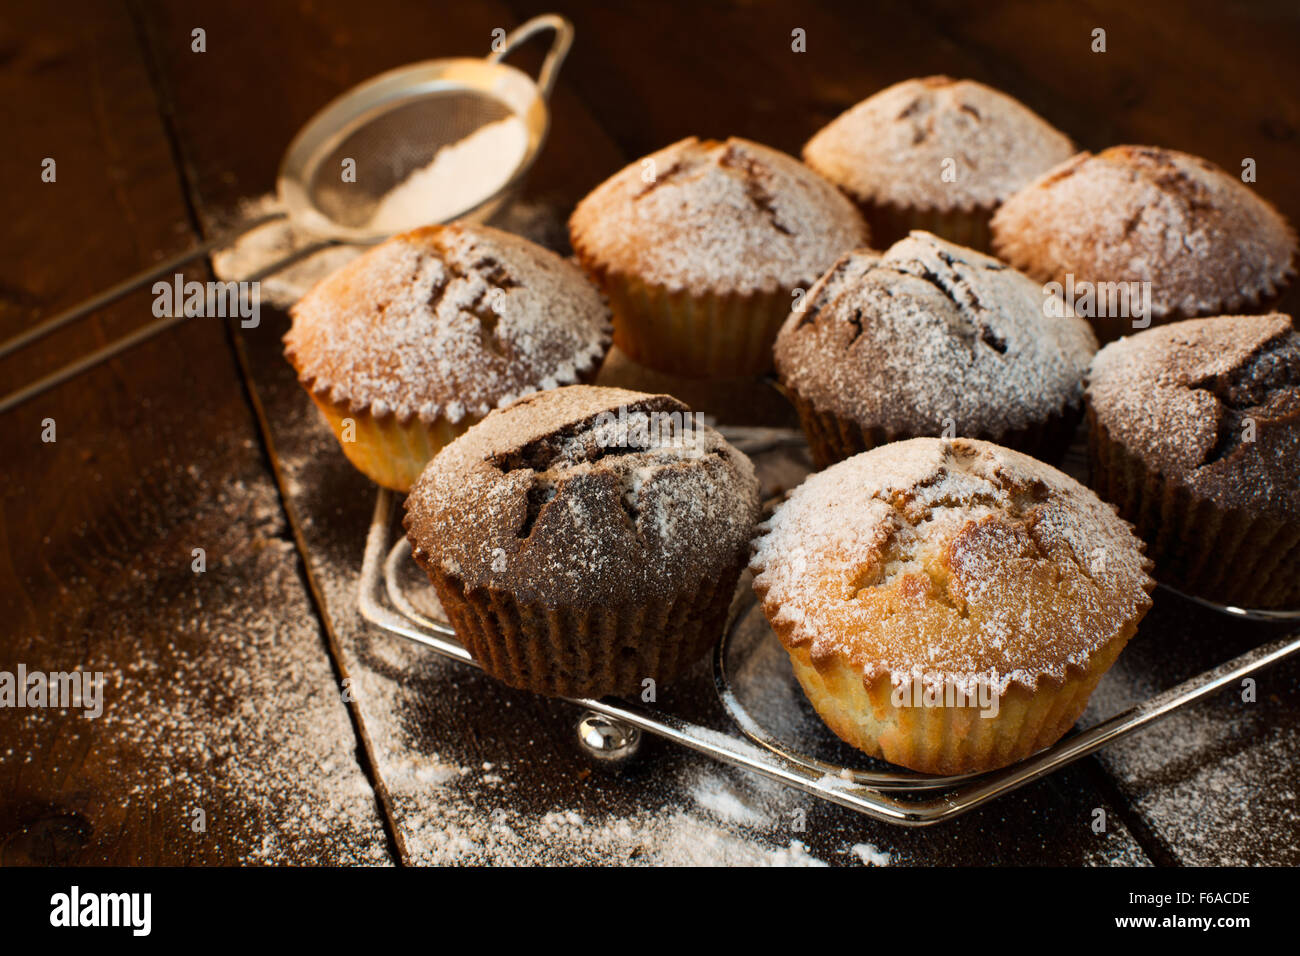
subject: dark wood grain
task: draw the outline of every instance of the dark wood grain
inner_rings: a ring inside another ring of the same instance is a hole
[[[73,711],[0,709],[0,863],[230,863],[260,860],[382,862],[391,859],[381,817],[356,753],[355,739],[304,584],[221,319],[199,319],[3,416],[3,508],[0,512],[0,669],[104,672],[104,712],[97,720]],[[76,3],[70,11],[11,8],[0,27],[0,95],[8,147],[0,152],[0,212],[9,225],[0,240],[0,331],[8,335],[194,240],[179,179],[131,18],[116,4]],[[3,364],[6,389],[152,318],[147,291]],[[57,182],[40,183],[40,160],[57,159]],[[206,549],[207,571],[191,570],[195,547]],[[44,419],[55,421],[57,442],[41,441]],[[312,739],[295,743],[284,732],[311,727]]]

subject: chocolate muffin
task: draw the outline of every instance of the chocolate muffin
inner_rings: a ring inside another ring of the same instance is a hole
[[[1158,579],[1180,591],[1221,604],[1258,609],[1300,609],[1300,335],[1291,316],[1275,313],[1261,316],[1229,316],[1184,321],[1139,333],[1104,347],[1091,364],[1087,391],[1092,486],[1133,523],[1148,545]]]
[[[974,81],[933,76],[896,83],[859,103],[818,132],[802,149],[805,162],[855,199],[867,219],[875,245],[882,249],[916,229],[924,229],[969,247],[988,250],[990,217],[1001,202],[1038,176],[1075,153],[1071,140],[1013,97]]]
[[[810,291],[802,311],[792,312],[777,337],[775,356],[779,379],[798,412],[818,468],[887,442],[925,435],[988,439],[1050,461],[1061,458],[1082,415],[1083,378],[1097,343],[1086,321],[1072,317],[1047,317],[1040,285],[996,260],[919,231],[880,254],[863,249],[844,256]]]
[[[534,391],[594,379],[612,338],[607,307],[579,269],[554,253],[517,236],[484,226],[454,224],[417,229],[378,245],[320,282],[292,310],[293,325],[285,337],[285,353],[351,462],[377,484],[406,492],[430,458],[442,447],[494,408]]]
[[[808,288],[844,251],[868,243],[868,230],[853,205],[831,185],[792,157],[738,137],[722,142],[691,137],[635,162],[602,183],[577,205],[568,225],[577,259],[607,294],[614,311],[614,343],[632,359],[656,370],[689,377],[721,378],[759,375],[771,368],[771,344],[796,295]]]
[[[1237,178],[1204,159],[1168,149],[1140,146],[1116,146],[1095,155],[1085,152],[1056,167],[1006,201],[992,221],[994,249],[1000,257],[1038,281],[1056,283],[1056,292],[1092,321],[1102,342],[1146,327],[1193,317],[1267,310],[1293,276],[1297,239],[1291,226],[1275,208]]]
[[[759,509],[758,485],[751,462],[670,396],[575,385],[532,395],[492,413],[441,452],[430,464],[407,499],[405,525],[415,559],[428,574],[458,637],[488,673],[512,686],[544,694],[584,697],[640,693],[648,679],[663,684],[680,676],[715,644],[725,623]]]
[[[989,770],[1015,762],[1056,741],[1077,721],[1098,681],[1118,656],[1150,606],[1151,582],[1139,540],[1110,507],[1069,476],[1022,454],[986,442],[921,438],[879,447],[818,473],[799,486],[761,529],[751,566],[761,607],[789,653],[795,674],[819,716],[845,741],[869,754],[923,772],[951,774]]]

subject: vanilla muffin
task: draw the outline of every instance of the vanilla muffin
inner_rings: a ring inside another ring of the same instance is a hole
[[[1276,209],[1236,177],[1205,160],[1172,150],[1140,146],[1116,146],[1095,155],[1084,152],[1051,170],[1009,199],[992,219],[993,245],[999,256],[1033,278],[1058,284],[1055,291],[1092,320],[1102,342],[1146,327],[1185,318],[1267,309],[1291,279],[1297,239],[1290,225]],[[1099,304],[1098,283],[1137,283],[1136,287],[1106,287],[1106,305]],[[1133,297],[1110,299],[1110,290],[1137,292],[1137,306]]]
[[[1087,392],[1093,486],[1102,497],[1114,503],[1147,543],[1157,578],[1181,591],[1225,605],[1263,609],[1300,609],[1300,335],[1291,316],[1277,313],[1260,316],[1232,316],[1189,320],[1149,330],[1105,346],[1093,360]]]
[[[726,619],[759,512],[758,484],[751,462],[674,398],[616,389],[574,386],[532,395],[487,416],[434,458],[408,497],[405,525],[415,559],[429,575],[458,638],[488,673],[510,685],[544,694],[583,697],[641,693],[648,679],[662,685],[682,675],[717,642]]]
[[[875,448],[812,476],[778,508],[753,546],[754,587],[766,616],[789,653],[795,674],[817,713],[843,740],[875,757],[919,771],[946,774],[985,771],[1017,762],[1060,738],[1080,716],[1097,682],[1122,650],[1150,606],[1151,581],[1140,541],[1108,505],[1067,475],[1017,452],[981,441],[920,438]]]
[[[770,369],[772,340],[793,303],[844,251],[867,243],[868,231],[854,207],[828,183],[791,157],[737,137],[721,142],[690,137],[630,165],[606,181],[579,203],[568,224],[577,259],[608,295],[614,314],[614,341],[631,359],[657,370],[692,377],[734,377],[758,375]]]
[[[816,466],[822,467],[880,444],[918,436],[970,437],[992,440],[1049,461],[1061,458],[1082,416],[1083,379],[1097,343],[1086,321],[1072,317],[1047,317],[1040,285],[996,260],[918,231],[881,254],[862,249],[845,255],[812,289],[801,310],[790,314],[775,344],[776,369],[784,391],[796,407]]]
[[[988,250],[988,220],[1000,203],[1039,175],[1071,156],[1075,151],[1070,139],[1014,98],[977,82],[933,76],[894,84],[857,104],[818,132],[803,148],[804,162],[838,186],[858,203],[867,219],[876,246],[880,249],[906,236],[913,229],[924,229],[972,248]]]
[[[292,326],[285,338],[285,353],[354,465],[374,481],[397,491],[406,491],[438,450],[494,408],[533,392],[594,378],[611,340],[609,315],[601,296],[574,265],[525,239],[485,226],[454,224],[417,229],[380,244],[319,283],[292,310]]]

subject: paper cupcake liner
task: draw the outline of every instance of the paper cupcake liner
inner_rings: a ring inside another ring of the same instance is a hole
[[[520,601],[509,593],[494,589],[467,589],[459,578],[438,567],[425,567],[457,638],[489,675],[511,686],[549,696],[591,698],[611,695],[638,696],[647,677],[661,687],[684,674],[716,644],[724,628],[740,571],[738,564],[701,583],[696,589],[683,589],[669,601],[639,606],[555,607]]]
[[[483,416],[467,415],[454,423],[442,416],[428,423],[413,415],[405,424],[392,412],[377,417],[368,408],[357,412],[346,404],[333,402],[323,391],[306,387],[313,401],[329,425],[349,461],[369,478],[384,487],[403,493],[409,491],[429,461],[445,447],[481,420]],[[599,372],[603,358],[578,372],[577,383],[592,384]],[[354,422],[354,441],[344,439],[344,423],[348,418]]]
[[[883,249],[904,238],[913,230],[923,230],[968,248],[987,253],[991,248],[990,221],[996,207],[988,206],[976,206],[969,210],[922,209],[869,202],[859,202],[858,206],[869,224],[872,248]]]
[[[1179,591],[1220,604],[1257,609],[1300,609],[1300,522],[1278,516],[1222,507],[1211,500],[1193,496],[1187,489],[1155,472],[1111,436],[1088,407],[1090,484],[1101,497],[1113,504],[1147,544],[1147,554],[1155,563],[1155,577]]]
[[[880,445],[926,435],[914,432],[862,424],[836,414],[819,410],[790,386],[782,387],[795,408],[808,443],[814,464],[818,470]],[[1055,465],[1063,459],[1083,414],[1081,406],[1068,406],[1046,419],[1000,435],[981,432],[959,436],[986,440],[1008,447]]]
[[[1136,629],[1135,621],[1093,655],[1087,667],[1063,680],[1042,676],[1034,689],[1012,683],[999,698],[996,715],[983,716],[978,706],[897,706],[894,700],[894,689],[887,675],[867,684],[856,669],[837,662],[816,666],[804,645],[788,649],[795,674],[808,699],[826,725],[844,741],[867,754],[919,772],[948,775],[988,771],[1019,762],[1060,739],[1081,716],[1099,680],[1111,666]]]
[[[633,361],[656,370],[685,377],[708,378],[756,377],[769,371],[773,364],[772,349],[777,333],[792,308],[793,289],[788,288],[770,292],[697,294],[684,290],[673,290],[601,268],[580,255],[585,267],[608,297],[613,315],[614,343]]]
[[[354,466],[372,480],[387,488],[402,492],[408,491],[431,458],[480,419],[470,415],[454,424],[441,416],[428,424],[413,416],[405,425],[394,415],[375,416],[367,411],[356,412],[317,393],[312,393],[312,399],[330,426],[344,453]],[[353,441],[345,440],[344,429],[348,418],[354,423]]]

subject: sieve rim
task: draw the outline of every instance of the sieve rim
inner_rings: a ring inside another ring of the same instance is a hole
[[[388,70],[348,89],[321,108],[300,128],[282,157],[277,176],[277,193],[292,225],[314,236],[368,246],[388,239],[396,233],[340,224],[313,202],[308,174],[346,137],[365,124],[368,114],[387,112],[402,102],[412,102],[429,93],[460,91],[491,98],[524,123],[530,134],[527,149],[510,177],[494,191],[452,218],[469,219],[500,201],[518,187],[535,162],[549,134],[550,107],[537,82],[525,72],[505,62],[476,57],[450,57],[417,62]],[[481,79],[492,75],[508,78],[510,86],[528,94],[520,109],[491,88],[502,85],[465,82],[471,75]],[[448,76],[461,70],[465,74],[455,79]],[[430,225],[454,220],[444,219]]]

